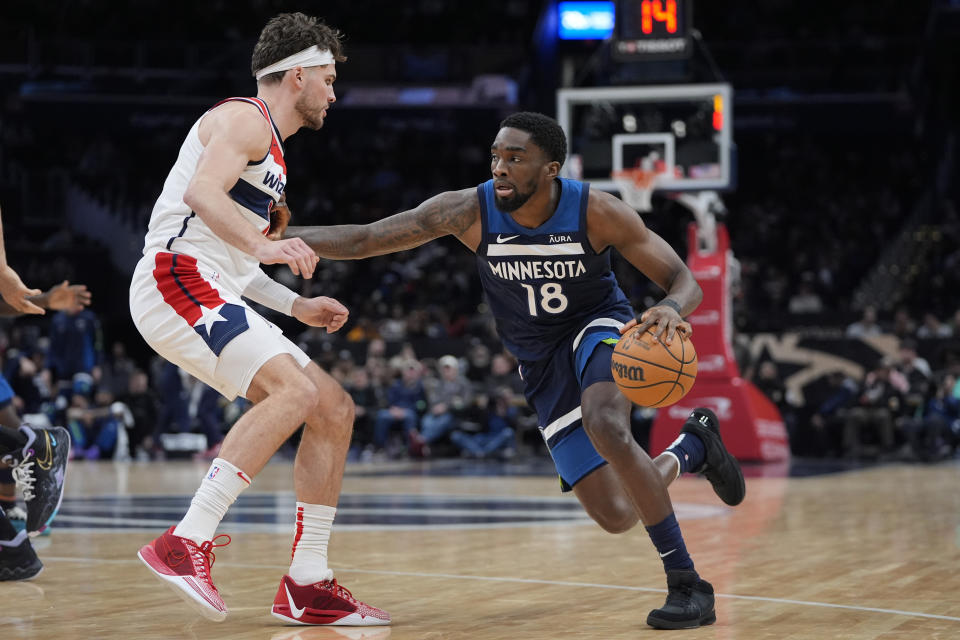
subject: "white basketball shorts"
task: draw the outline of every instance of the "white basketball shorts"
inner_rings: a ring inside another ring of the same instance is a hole
[[[256,372],[269,360],[279,354],[289,353],[302,367],[310,363],[310,358],[275,326],[249,307],[241,297],[220,284],[217,274],[192,257],[182,254],[159,252],[141,259],[134,273],[130,290],[130,308],[133,321],[145,340],[158,354],[187,371],[231,400],[238,396],[245,396]]]

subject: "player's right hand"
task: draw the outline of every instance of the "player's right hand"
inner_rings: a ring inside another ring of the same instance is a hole
[[[8,265],[4,265],[0,270],[0,297],[18,312],[26,314],[44,314],[45,310],[25,298],[28,296],[36,296],[41,294],[40,289],[30,289],[26,287],[16,272]]]
[[[263,264],[287,264],[294,274],[310,279],[320,258],[300,237],[281,240],[273,241],[268,240],[259,246],[255,257]]]

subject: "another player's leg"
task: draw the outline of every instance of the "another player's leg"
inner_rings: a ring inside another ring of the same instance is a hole
[[[272,608],[272,614],[286,622],[311,625],[340,625],[361,626],[390,624],[390,615],[355,599],[349,591],[337,582],[327,564],[327,548],[342,482],[343,472],[353,424],[354,406],[350,397],[335,380],[311,362],[304,369],[318,390],[318,401],[313,413],[308,416],[294,465],[294,479],[297,498],[297,509],[291,566],[287,575],[282,577]]]
[[[267,361],[254,376],[249,388],[259,390],[263,398],[236,422],[223,442],[219,458],[215,459],[192,500],[190,508],[180,523],[140,550],[139,557],[156,575],[207,618],[220,621],[226,617],[227,609],[211,578],[210,569],[215,559],[213,549],[228,543],[216,544],[215,532],[226,511],[280,446],[313,411],[318,390],[291,355],[279,354]],[[243,346],[230,344],[227,349]]]
[[[70,451],[70,438],[65,428],[35,429],[23,424],[18,430],[0,425],[0,454],[2,461],[13,467],[13,476],[23,495],[27,510],[26,530],[30,536],[40,535],[52,521],[60,507],[63,494],[66,469]]]

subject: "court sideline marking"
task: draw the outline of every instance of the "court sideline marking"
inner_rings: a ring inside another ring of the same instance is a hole
[[[334,567],[336,572],[382,575],[389,575],[415,577],[531,584],[633,591],[642,592],[667,593],[666,589],[595,583],[489,576],[382,570],[371,570]],[[960,622],[960,617],[900,610],[779,598],[733,594],[715,593],[715,597],[720,598],[838,609],[907,616],[956,622]],[[92,564],[123,564],[140,565],[139,559],[105,559],[55,556],[43,558],[44,562],[58,562]],[[268,565],[249,563],[229,563],[229,567],[252,569],[277,569],[276,565]]]

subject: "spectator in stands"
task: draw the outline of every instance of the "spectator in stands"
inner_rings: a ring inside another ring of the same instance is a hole
[[[159,367],[159,374],[155,380],[159,397],[161,410],[157,418],[158,428],[158,436],[164,432],[183,433],[190,431],[189,398],[187,390],[184,384],[184,378],[189,376],[175,365],[163,359]]]
[[[792,314],[804,314],[821,313],[823,310],[823,305],[820,297],[816,292],[813,285],[814,275],[809,272],[805,272],[798,287],[798,291],[789,298],[788,309]]]
[[[373,384],[367,369],[363,367],[355,367],[351,372],[346,384],[345,388],[353,400],[355,407],[355,417],[350,450],[352,457],[362,456],[362,459],[369,457],[373,452],[374,418],[384,403],[383,390],[378,386]]]
[[[840,453],[840,443],[843,425],[846,419],[846,413],[859,392],[859,385],[842,371],[834,371],[827,375],[825,387],[808,392],[804,411],[809,413],[809,420],[798,420],[798,429],[791,444],[798,453],[808,453],[814,456],[834,456]],[[810,424],[809,432],[800,431],[799,425]]]
[[[450,434],[451,441],[459,447],[462,455],[475,458],[486,458],[496,454],[503,458],[511,458],[515,453],[515,426],[518,415],[518,408],[511,403],[513,392],[507,388],[493,389],[489,394],[491,400],[487,407],[485,429],[478,433],[469,433],[457,430]]]
[[[795,441],[796,420],[796,410],[788,400],[788,394],[787,389],[777,367],[776,363],[771,360],[764,360],[757,369],[757,373],[753,381],[757,388],[767,396],[777,407],[786,426],[791,443]]]
[[[158,398],[155,392],[150,388],[147,374],[141,370],[134,370],[129,378],[127,392],[119,398],[129,409],[133,418],[133,425],[128,431],[130,455],[137,460],[146,460],[153,454],[158,446],[156,442],[157,432],[157,417],[160,411]]]
[[[123,427],[120,412],[113,406],[115,400],[109,391],[99,390],[94,393],[90,376],[81,372],[75,376],[70,404],[66,411],[67,427],[71,434],[72,444],[71,456],[75,458],[85,458],[89,460],[96,460],[113,454],[118,441],[119,431]]]
[[[428,408],[421,421],[421,434],[425,443],[430,446],[439,441],[457,427],[460,419],[473,402],[473,392],[470,382],[461,374],[459,361],[454,355],[445,355],[438,360],[438,376],[428,378],[425,384],[427,390]]]
[[[913,337],[916,330],[916,324],[907,309],[902,307],[895,310],[891,331],[894,335],[902,339],[908,337]]]
[[[14,407],[19,415],[42,412],[44,404],[52,398],[53,391],[52,376],[50,371],[45,365],[45,358],[43,352],[36,348],[27,348],[22,351],[12,350],[9,354],[4,373],[15,395],[13,401]]]
[[[491,354],[489,348],[478,340],[472,344],[468,350],[466,376],[469,381],[476,383],[483,383],[486,379],[490,372],[491,364]]]
[[[861,436],[866,431],[873,432],[879,440],[879,455],[893,453],[895,441],[895,420],[900,413],[903,405],[903,397],[909,390],[907,379],[895,368],[892,360],[886,357],[865,377],[860,394],[853,406],[849,409],[844,423],[843,446],[845,455],[854,459],[860,458],[864,450]]]
[[[953,393],[958,381],[955,375],[947,374],[934,386],[935,391],[926,403],[922,417],[915,418],[907,422],[907,453],[925,461],[941,459],[955,454],[960,436],[960,398]]]
[[[376,451],[383,451],[387,447],[390,430],[399,426],[404,432],[410,454],[417,457],[422,456],[423,441],[418,429],[419,417],[427,405],[422,376],[422,364],[416,360],[405,360],[400,366],[400,375],[387,390],[387,407],[378,411],[374,426],[374,435],[373,442]]]
[[[94,312],[88,309],[74,309],[57,312],[53,317],[50,330],[50,347],[48,355],[51,368],[57,381],[71,381],[74,375],[81,372],[91,374],[102,361],[102,338],[99,320]]]
[[[191,377],[190,381],[192,385],[189,392],[189,413],[196,425],[196,429],[206,437],[207,448],[193,457],[197,460],[211,461],[219,456],[221,443],[225,435],[223,428],[224,424],[224,412],[220,393],[204,383]]]
[[[924,316],[922,325],[918,328],[916,334],[919,339],[944,339],[952,337],[953,333],[952,328],[949,324],[942,323],[938,317],[933,312],[926,312]]]
[[[926,397],[930,395],[930,386],[933,376],[932,368],[926,359],[918,355],[916,341],[909,338],[901,340],[896,358],[894,363],[898,371],[906,378],[909,388],[909,393],[905,398],[907,413],[922,409]]]
[[[851,338],[860,338],[879,335],[883,333],[882,329],[877,320],[877,316],[875,307],[869,305],[864,307],[861,319],[847,326],[845,333],[846,337]]]
[[[948,323],[951,330],[951,335],[956,337],[960,337],[960,308],[957,308],[951,317]]]
[[[485,388],[489,391],[505,388],[510,390],[513,394],[512,400],[525,404],[523,396],[523,382],[519,374],[516,360],[508,352],[501,352],[494,355],[491,361],[490,373],[484,381]]]
[[[346,340],[353,342],[374,341],[380,339],[380,335],[374,322],[368,316],[360,316],[357,320],[353,327],[346,333]]]
[[[126,392],[129,387],[130,378],[136,368],[134,361],[127,355],[126,347],[124,343],[117,341],[112,344],[110,355],[105,358],[100,368],[100,378],[97,382],[99,387],[106,388],[118,395]]]

